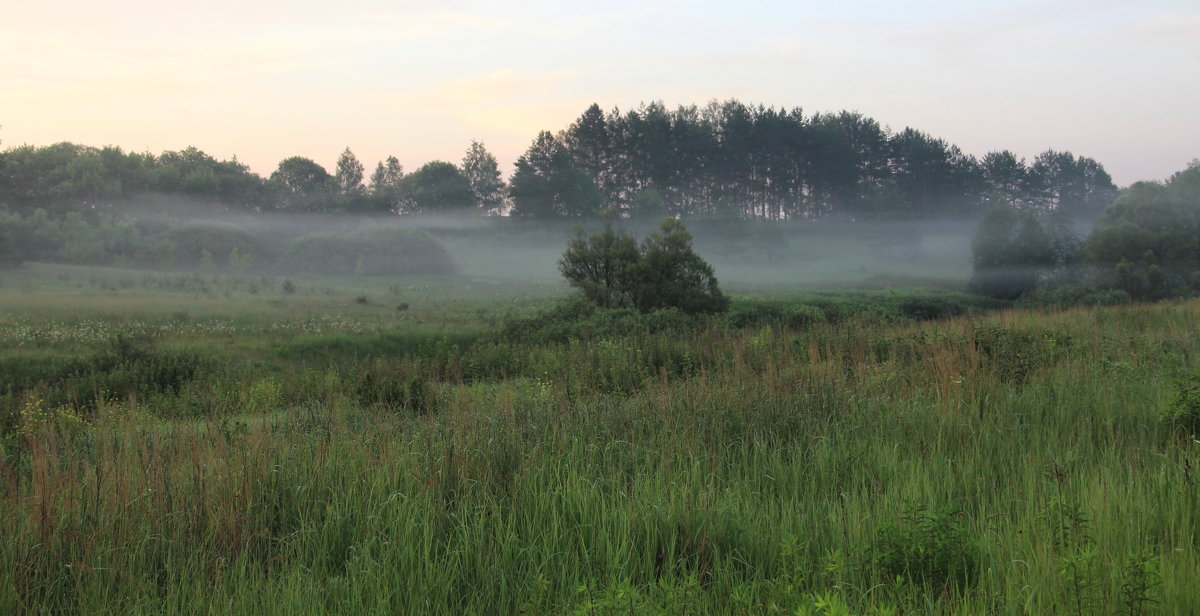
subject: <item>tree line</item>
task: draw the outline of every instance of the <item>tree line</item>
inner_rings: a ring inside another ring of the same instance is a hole
[[[268,177],[259,176],[235,158],[221,161],[194,147],[157,155],[63,143],[46,146],[19,146],[0,153],[0,204],[16,211],[90,211],[145,193],[180,195],[217,203],[230,210],[370,214],[420,214],[470,211],[526,218],[577,218],[620,215],[654,221],[663,216],[791,220],[826,218],[920,220],[943,216],[976,217],[995,201],[1038,211],[1057,211],[1075,218],[1095,218],[1116,195],[1116,188],[1098,161],[1050,149],[1029,162],[1008,151],[990,152],[980,160],[943,140],[909,127],[896,132],[856,112],[804,114],[803,110],[757,106],[733,100],[668,109],[658,101],[626,111],[604,111],[594,103],[563,131],[541,131],[515,163],[514,173],[505,182],[495,156],[481,143],[472,141],[461,162],[431,161],[408,174],[394,155],[377,163],[372,172],[346,147],[331,172],[310,158],[294,156],[283,159]]]
[[[1064,299],[1064,303],[1076,303],[1087,294],[1106,301],[1128,299],[1151,300],[1200,294],[1200,160],[1163,182],[1141,181],[1125,189],[1103,212],[1086,238],[1078,236],[1064,217],[1057,212],[1040,212],[1006,203],[995,204],[980,221],[973,240],[974,274],[971,285],[977,292],[1000,298],[1016,298],[1032,293]]]
[[[991,152],[979,160],[955,146],[911,127],[896,132],[856,112],[805,114],[801,108],[778,109],[731,100],[668,110],[661,102],[649,103],[627,112],[602,110],[595,103],[558,135],[543,131],[517,163],[509,186],[514,216],[584,216],[601,208],[611,208],[635,217],[698,216],[796,220],[840,216],[850,219],[879,218],[917,220],[946,216],[978,216],[990,202],[1002,201],[1024,208],[1061,211],[1072,217],[1096,217],[1116,194],[1116,188],[1098,161],[1050,149],[1028,162],[1009,151]]]
[[[480,143],[473,142],[460,165],[433,160],[408,175],[394,155],[378,163],[368,178],[363,164],[348,147],[340,154],[333,174],[308,157],[294,156],[282,160],[268,178],[261,177],[235,158],[222,161],[194,147],[157,155],[124,151],[114,146],[99,148],[65,142],[41,147],[25,145],[0,153],[0,205],[25,214],[41,208],[54,213],[103,210],[116,203],[147,194],[177,195],[217,204],[230,211],[377,214],[413,214],[466,209],[498,210],[503,204],[501,173],[496,160]]]

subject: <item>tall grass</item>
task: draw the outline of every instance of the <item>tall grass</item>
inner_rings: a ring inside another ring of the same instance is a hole
[[[1200,368],[1200,302],[1040,313],[1012,311],[916,323],[863,319],[731,329],[713,326],[686,333],[535,343],[497,341],[346,362],[326,369],[267,370],[232,376],[223,388],[202,376],[195,381],[228,398],[181,419],[137,398],[99,398],[95,410],[78,417],[24,397],[0,456],[0,613],[331,613],[736,614],[1013,613],[1200,613],[1197,485],[1200,446],[1191,435],[1158,420],[1175,395],[1172,384]]]

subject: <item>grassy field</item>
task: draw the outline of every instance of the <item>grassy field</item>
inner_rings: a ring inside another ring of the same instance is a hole
[[[1164,410],[1200,407],[1193,376],[1200,370],[1200,301],[1035,313],[1004,309],[949,292],[874,291],[823,293],[746,286],[726,319],[584,313],[570,307],[530,320],[568,292],[562,284],[461,277],[444,279],[295,279],[290,294],[280,279],[36,265],[0,277],[0,613],[141,614],[915,614],[1199,614],[1200,443],[1181,422],[1160,421]]]

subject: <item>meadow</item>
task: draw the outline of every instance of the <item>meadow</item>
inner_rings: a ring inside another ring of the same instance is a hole
[[[0,613],[23,614],[1105,614],[1200,613],[1196,417],[1200,415],[1200,300],[1057,310],[1021,310],[948,289],[822,291],[803,285],[733,283],[734,309],[719,317],[598,311],[569,300],[560,281],[475,278],[296,277],[162,272],[31,264],[0,277]]]

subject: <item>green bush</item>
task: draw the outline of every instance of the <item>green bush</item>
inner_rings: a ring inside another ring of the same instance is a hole
[[[188,222],[172,229],[170,233],[170,240],[173,245],[176,264],[183,267],[218,267],[223,269],[240,265],[238,261],[252,260],[260,265],[273,261],[276,255],[274,247],[264,238],[238,225],[222,221],[205,220]]]
[[[773,300],[765,301],[743,301],[734,303],[728,317],[729,323],[732,327],[739,328],[761,325],[771,325],[791,329],[801,329],[826,321],[826,315],[819,307],[800,303],[789,303]]]
[[[1120,289],[1105,289],[1087,285],[1066,285],[1059,287],[1050,287],[1038,289],[1021,297],[1016,303],[1019,307],[1028,308],[1063,309],[1078,306],[1086,306],[1090,307],[1120,305],[1132,301],[1129,293]]]
[[[582,341],[619,338],[665,332],[691,332],[707,321],[703,317],[686,314],[676,309],[664,309],[643,313],[631,308],[604,309],[580,296],[573,296],[560,301],[551,309],[528,318],[508,319],[497,336],[498,340],[528,344],[562,343],[572,340]]]
[[[286,251],[283,266],[290,271],[323,274],[406,275],[443,275],[456,273],[457,267],[445,247],[429,233],[422,230],[384,227],[344,233],[321,233],[302,236],[293,241]]]
[[[580,289],[584,296],[603,308],[634,308],[642,312],[674,308],[689,314],[718,313],[729,309],[729,298],[720,291],[712,267],[692,250],[692,237],[680,220],[669,218],[662,220],[659,230],[648,235],[639,247],[629,234],[617,232],[608,224],[602,232],[588,236],[578,228],[558,264],[561,272],[571,285]]]
[[[72,408],[86,414],[95,411],[103,401],[122,401],[135,397],[144,400],[162,395],[177,398],[190,384],[219,375],[218,362],[210,356],[194,351],[157,350],[148,342],[119,336],[111,341],[109,348],[87,355],[74,357],[52,356],[15,356],[0,358],[0,391],[7,392],[0,415],[11,413],[22,398],[31,392],[39,392],[48,406]]]

